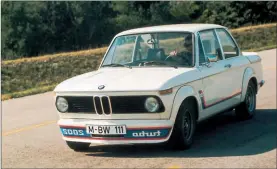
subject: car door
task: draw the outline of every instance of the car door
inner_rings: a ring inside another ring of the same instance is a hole
[[[227,77],[229,77],[226,82],[229,84],[229,87],[231,94],[230,96],[236,95],[240,95],[242,90],[242,83],[244,72],[246,67],[249,62],[247,58],[241,54],[241,53],[235,41],[231,35],[228,31],[222,28],[218,28],[220,29],[216,29],[216,31],[223,53],[224,59],[225,57],[224,64],[226,68],[226,72],[225,73]],[[232,104],[238,104],[240,101],[240,97],[235,97],[237,98],[232,100]]]
[[[233,88],[229,87],[233,84],[230,84],[230,78],[227,73],[227,69],[226,64],[223,53],[218,40],[216,32],[213,28],[212,30],[207,30],[199,32],[198,35],[199,60],[199,65],[200,63],[199,69],[201,73],[202,79],[202,89],[198,90],[200,98],[202,107],[200,115],[199,114],[200,118],[204,118],[210,116],[227,108],[230,104],[229,98],[232,94]],[[219,59],[215,62],[208,62],[208,57],[215,56]]]

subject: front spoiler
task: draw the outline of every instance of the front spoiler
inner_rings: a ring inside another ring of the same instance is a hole
[[[79,119],[62,119],[58,121],[58,123],[64,140],[68,141],[79,142],[85,142],[95,144],[107,144],[111,145],[124,144],[138,144],[159,143],[166,142],[169,138],[171,134],[172,130],[173,123],[169,120],[101,120]],[[108,136],[100,137],[98,136],[96,137],[86,133],[86,124],[105,125],[120,125],[124,124],[127,128],[127,134],[123,136],[119,137],[106,137]],[[139,137],[137,133],[151,133],[159,131],[162,134],[155,136],[149,136],[142,134],[144,135]],[[64,132],[64,130],[76,130],[70,134]],[[79,135],[78,133],[82,133],[84,135]],[[135,135],[134,137],[134,133],[136,133]]]

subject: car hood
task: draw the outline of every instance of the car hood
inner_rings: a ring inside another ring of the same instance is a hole
[[[96,91],[151,91],[162,90],[170,88],[179,85],[183,84],[192,80],[193,76],[191,76],[189,72],[195,71],[194,68],[183,68],[163,67],[159,68],[155,67],[145,68],[113,68],[102,68],[96,71],[91,72],[80,75],[74,77],[64,81],[57,86],[54,91],[57,92],[61,92]],[[106,86],[101,90],[97,88],[102,85]],[[187,78],[181,78],[178,76],[183,76]]]

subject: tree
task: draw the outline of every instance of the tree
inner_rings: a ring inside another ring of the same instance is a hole
[[[101,2],[97,1],[45,1],[31,2],[25,1],[20,2],[12,1],[1,1],[1,22],[2,26],[1,33],[1,51],[3,59],[14,59],[22,57],[38,56],[44,54],[92,48],[107,45],[115,34],[124,30],[139,27],[166,24],[191,23],[197,22],[221,24],[230,28],[235,28],[244,25],[258,24],[272,22],[276,22],[277,8],[277,2],[268,1],[258,2],[240,2],[236,1],[224,2],[201,2],[197,1],[193,2],[165,1],[114,1],[110,2],[106,1]]]
[[[170,4],[170,12],[173,17],[175,21],[175,22],[180,23],[190,23],[195,19],[197,18],[197,15],[195,14],[199,13],[201,8],[197,2],[193,2],[189,1],[188,2],[176,1],[171,1]]]

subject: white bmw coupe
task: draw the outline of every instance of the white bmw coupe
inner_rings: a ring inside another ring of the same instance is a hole
[[[79,75],[64,81],[55,88],[55,104],[60,118],[58,122],[63,138],[71,149],[79,151],[88,149],[91,143],[96,144],[145,144],[166,142],[171,148],[180,150],[189,148],[192,144],[196,126],[198,122],[224,111],[235,109],[236,114],[239,119],[248,119],[254,115],[256,107],[256,94],[264,83],[262,72],[261,58],[255,53],[241,51],[236,42],[226,27],[212,24],[179,24],[147,27],[129,30],[119,33],[114,37],[103,58],[98,70]]]

